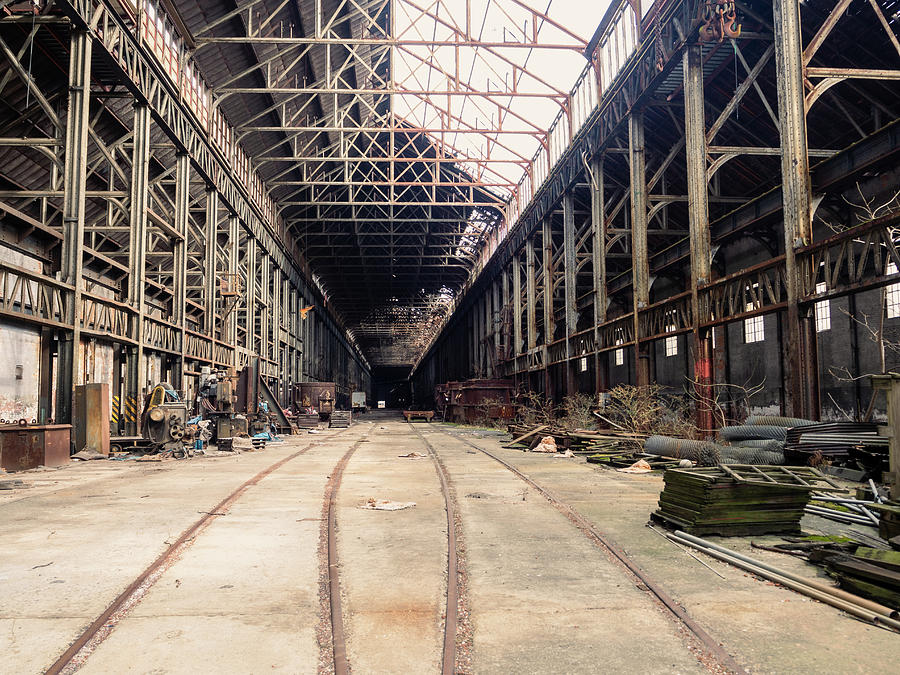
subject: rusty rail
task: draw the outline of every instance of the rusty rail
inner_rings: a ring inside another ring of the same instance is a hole
[[[97,637],[101,642],[139,601],[146,592],[157,581],[168,565],[194,541],[199,533],[207,526],[214,516],[220,515],[228,509],[251,487],[257,484],[263,479],[289,462],[304,454],[322,441],[317,440],[286,457],[274,463],[245,482],[218,503],[181,534],[179,538],[164,551],[123,591],[113,601],[81,634],[46,671],[46,675],[57,675],[64,672],[73,672],[81,666],[75,658]],[[344,430],[335,433],[331,437],[338,435]],[[88,653],[81,656],[87,659]]]
[[[500,464],[538,492],[590,539],[605,549],[639,580],[664,606],[671,614],[671,616],[685,626],[700,642],[709,655],[730,672],[744,675],[748,672],[736,662],[719,643],[688,614],[659,584],[652,580],[624,550],[597,530],[592,523],[573,507],[558,498],[514,466],[491,452],[461,437],[444,430],[440,431],[484,454]]]
[[[443,650],[442,655],[442,675],[453,675],[458,672],[456,667],[458,622],[459,616],[459,563],[457,547],[457,529],[455,500],[451,492],[446,471],[435,449],[420,431],[410,423],[410,427],[419,437],[426,448],[433,463],[440,482],[445,504],[448,538],[447,585]]]
[[[340,590],[340,582],[336,532],[336,497],[347,463],[370,432],[368,429],[363,438],[358,439],[341,458],[333,470],[326,486],[325,499],[327,499],[327,513],[322,525],[327,543],[326,552],[328,604],[332,638],[332,655],[335,675],[349,675],[350,671],[347,655]]]

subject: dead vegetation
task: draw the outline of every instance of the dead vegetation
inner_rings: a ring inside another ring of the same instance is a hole
[[[622,384],[615,387],[609,392],[609,400],[602,413],[609,421],[624,430],[633,433],[666,435],[692,439],[698,435],[694,420],[693,403],[687,395],[666,393],[663,387],[657,384],[645,386],[626,385]]]
[[[605,405],[601,406],[592,395],[580,394],[565,397],[559,406],[547,401],[542,395],[531,391],[520,394],[518,416],[524,425],[551,425],[568,431],[593,429],[609,427],[621,431],[638,434],[662,434],[690,438],[698,436],[693,417],[693,401],[688,395],[667,393],[661,385],[639,386],[620,384],[608,392]]]

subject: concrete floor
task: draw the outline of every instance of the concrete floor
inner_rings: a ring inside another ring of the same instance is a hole
[[[178,536],[248,478],[310,444],[310,449],[250,487],[222,516],[215,516],[85,660],[82,673],[314,673],[328,658],[315,633],[321,620],[319,543],[324,489],[334,466],[354,442],[362,440],[346,467],[337,500],[338,548],[348,659],[356,673],[439,673],[446,585],[446,515],[433,461],[397,457],[410,451],[427,452],[421,437],[404,422],[364,421],[345,431],[289,437],[262,452],[157,463],[88,462],[60,469],[19,474],[31,487],[0,494],[0,673],[40,673]],[[470,669],[478,673],[701,672],[709,669],[695,655],[693,642],[656,601],[546,500],[503,467],[465,444],[466,439],[501,455],[578,510],[625,550],[749,672],[894,673],[900,637],[708,558],[723,579],[644,526],[662,487],[660,476],[618,474],[573,460],[502,450],[497,435],[436,424],[415,426],[436,449],[452,482],[460,518],[467,580],[466,611],[471,627]],[[755,550],[751,554],[811,577],[818,571],[796,558]],[[416,502],[415,508],[391,512],[358,509],[369,497]],[[731,540],[725,544],[750,553],[749,539]]]

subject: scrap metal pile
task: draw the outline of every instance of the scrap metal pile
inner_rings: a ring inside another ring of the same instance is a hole
[[[743,425],[720,428],[717,441],[702,441],[661,436],[649,436],[643,445],[645,453],[690,460],[701,466],[728,464],[781,465],[787,464],[817,466],[832,464],[851,467],[861,472],[858,477],[869,476],[877,478],[887,466],[889,438],[879,434],[878,425],[869,423],[842,422],[821,424],[808,420],[775,416],[750,416]]]

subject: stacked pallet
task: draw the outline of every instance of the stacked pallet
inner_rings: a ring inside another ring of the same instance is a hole
[[[331,415],[329,425],[330,428],[348,428],[351,423],[351,411],[334,411]]]
[[[651,515],[652,519],[665,525],[698,535],[742,536],[766,534],[800,533],[800,522],[813,489],[833,489],[837,488],[818,472],[810,468],[762,467],[746,465],[719,466],[719,467],[668,470],[664,475],[664,488],[659,499],[659,509]]]
[[[318,413],[312,414],[299,414],[295,416],[294,420],[297,427],[307,429],[314,429],[318,428],[320,419]]]

